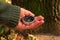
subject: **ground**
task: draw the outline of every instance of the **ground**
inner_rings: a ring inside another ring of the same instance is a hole
[[[48,35],[37,35],[35,36],[39,39],[37,40],[60,40],[60,36]]]

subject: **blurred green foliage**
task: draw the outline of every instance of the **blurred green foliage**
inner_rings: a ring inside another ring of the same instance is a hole
[[[4,26],[0,26],[0,35],[2,35],[5,31],[5,27]]]
[[[40,15],[46,12],[45,3],[46,3],[45,0],[12,0],[14,5],[18,5],[18,6],[22,7],[22,6],[28,10],[32,11],[35,15]]]
[[[0,0],[0,2],[6,2],[6,0]]]
[[[44,1],[36,0],[25,0],[24,3],[25,4],[24,7],[29,10],[31,11],[36,15],[40,15],[45,12],[45,9],[42,2]]]

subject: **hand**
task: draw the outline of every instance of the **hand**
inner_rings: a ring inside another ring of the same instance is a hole
[[[26,16],[34,16],[32,17],[36,16],[31,12],[23,8],[21,8],[20,17],[21,18],[25,17]]]
[[[20,18],[18,24],[16,27],[17,30],[24,30],[29,29],[33,29],[38,27],[44,23],[44,17],[40,16],[37,16],[36,18],[35,15],[33,13],[25,9],[21,8]],[[24,17],[25,15],[29,16],[27,15],[32,16],[34,16],[35,17],[35,18],[34,23],[33,21],[30,25],[26,25],[20,21],[20,19]]]

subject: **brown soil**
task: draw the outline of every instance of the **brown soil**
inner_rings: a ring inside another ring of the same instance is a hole
[[[35,35],[38,39],[39,40],[60,40],[60,36],[56,36],[50,35]]]

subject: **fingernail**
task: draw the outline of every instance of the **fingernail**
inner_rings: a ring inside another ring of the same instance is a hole
[[[42,16],[38,16],[42,19],[44,19],[44,17]]]
[[[43,23],[44,23],[44,20],[40,21]]]

